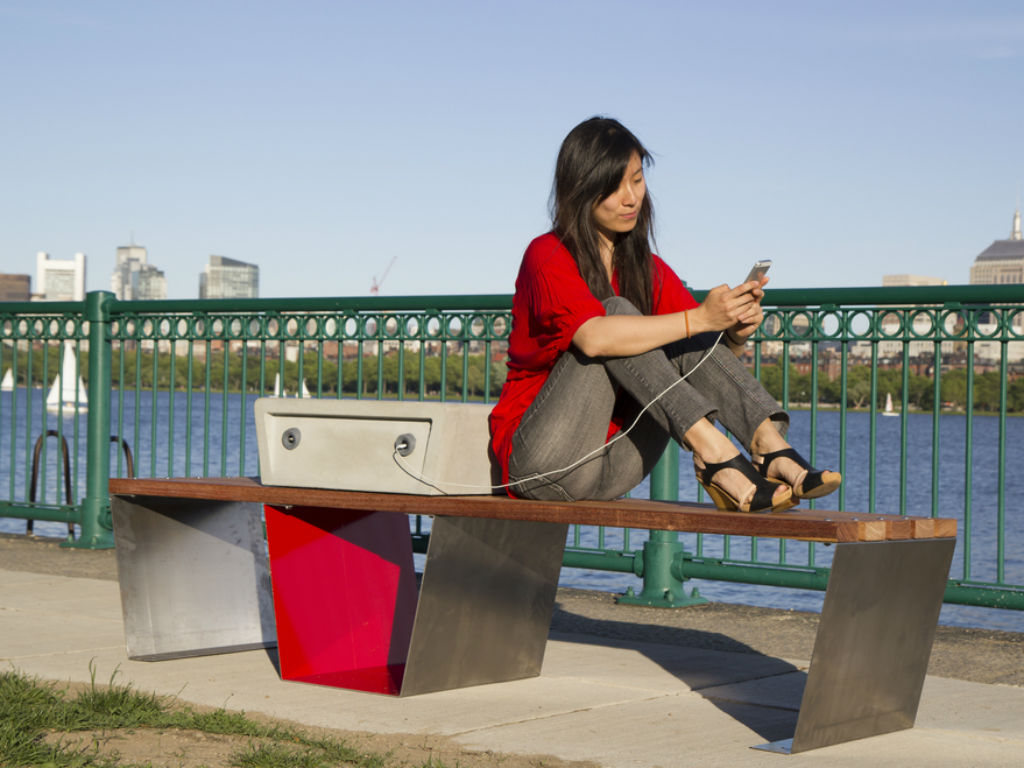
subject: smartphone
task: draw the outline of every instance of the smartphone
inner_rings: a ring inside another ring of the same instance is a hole
[[[744,282],[749,282],[755,280],[759,280],[762,276],[766,274],[772,263],[772,260],[758,260],[752,267]]]

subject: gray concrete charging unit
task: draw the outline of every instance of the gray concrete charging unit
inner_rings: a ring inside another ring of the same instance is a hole
[[[492,406],[484,404],[401,401],[260,398],[254,403],[261,479],[264,484],[360,491],[430,495],[477,495],[500,491],[500,470],[491,458],[488,416]]]

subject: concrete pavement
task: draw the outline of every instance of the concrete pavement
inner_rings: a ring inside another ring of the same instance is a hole
[[[446,735],[468,748],[520,754],[548,754],[568,760],[588,760],[609,768],[693,766],[1019,766],[1024,754],[1024,687],[928,677],[915,729],[789,756],[757,751],[752,746],[791,735],[807,664],[803,660],[553,631],[539,678],[400,699],[280,681],[270,652],[259,651],[158,662],[133,662],[125,655],[118,585],[109,580],[0,569],[0,663],[42,678],[86,683],[92,664],[101,683],[116,671],[120,681],[200,705],[238,709],[330,729]]]

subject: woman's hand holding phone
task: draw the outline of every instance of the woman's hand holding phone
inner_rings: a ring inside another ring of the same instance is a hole
[[[764,277],[771,265],[771,260],[759,260],[754,264],[742,285],[755,283],[755,285],[742,292],[741,296],[749,296],[753,299],[747,305],[743,314],[734,325],[726,329],[726,334],[731,346],[737,348],[742,347],[763,321],[763,313],[760,303],[763,293],[761,289],[765,281]]]
[[[766,274],[772,263],[772,260],[758,260],[753,266],[744,281],[746,283],[754,281],[758,282],[759,286],[763,283],[762,279]]]

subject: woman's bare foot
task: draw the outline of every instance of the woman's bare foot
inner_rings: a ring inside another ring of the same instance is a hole
[[[762,476],[772,482],[783,483],[791,487],[795,499],[817,498],[833,492],[841,485],[842,477],[840,473],[826,470],[822,471],[815,469],[794,449],[785,440],[772,421],[766,419],[756,429],[751,441],[751,450],[752,462]]]
[[[762,455],[754,454],[752,458],[753,463],[763,477],[773,482],[784,483],[792,488],[793,496],[798,499],[817,498],[833,493],[842,483],[841,473],[827,470],[818,470],[812,467],[793,448],[788,447]]]
[[[755,512],[784,509],[791,506],[792,491],[787,485],[766,482],[760,477],[748,461],[738,452],[727,460],[720,462],[706,462],[695,453],[694,458],[695,471],[698,479],[719,509],[746,512]]]
[[[712,497],[718,508],[743,511],[775,509],[789,505],[791,490],[786,486],[769,487],[745,458],[741,456],[732,442],[708,420],[703,419],[690,428],[684,436],[686,444],[693,452],[695,469],[698,479]]]

